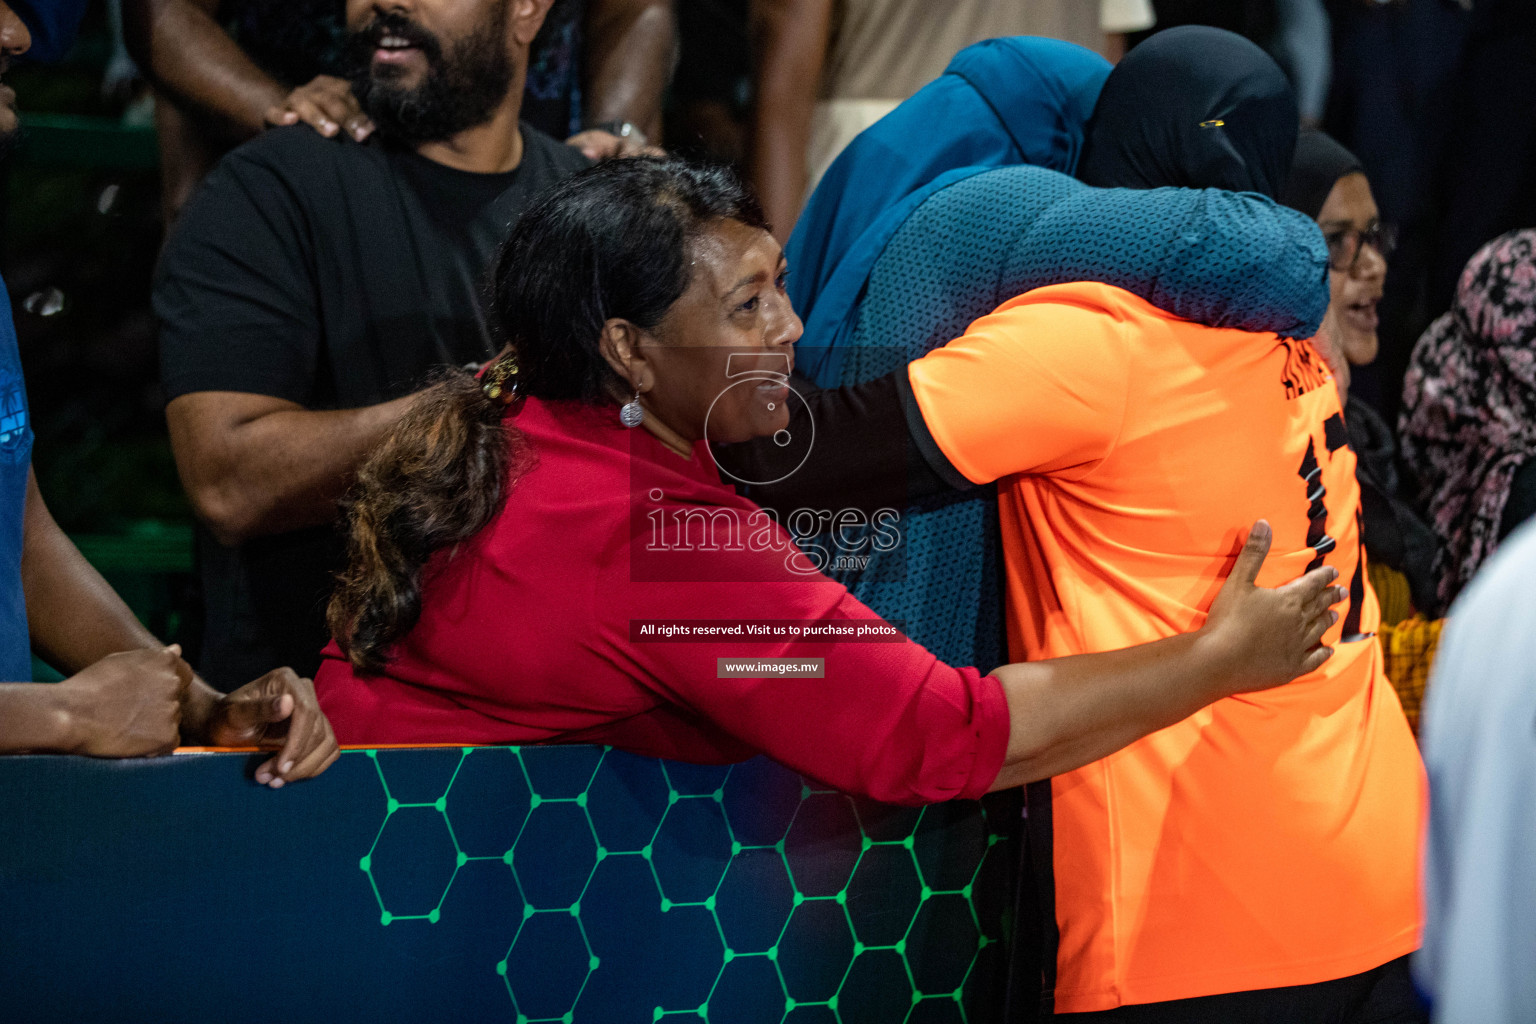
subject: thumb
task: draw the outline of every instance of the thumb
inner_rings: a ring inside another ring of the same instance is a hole
[[[284,720],[292,714],[293,699],[279,688],[268,685],[253,685],[241,689],[225,698],[222,718],[225,729],[241,738],[257,738],[263,734],[267,726]]]
[[[1253,586],[1270,549],[1272,538],[1272,530],[1267,521],[1261,519],[1254,523],[1229,575],[1228,582]]]
[[[182,649],[180,644],[171,644],[164,649],[164,653],[170,655],[173,660],[171,667],[177,678],[179,684],[178,693],[185,694],[192,684],[195,674],[190,665],[181,657]]]

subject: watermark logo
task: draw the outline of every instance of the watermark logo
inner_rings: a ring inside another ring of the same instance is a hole
[[[647,492],[645,551],[649,553],[680,552],[774,552],[782,557],[783,568],[796,575],[865,570],[873,556],[897,550],[901,546],[900,511],[886,507],[869,514],[857,509],[832,510],[801,508],[784,517],[783,523],[775,510],[759,508],[749,512],[735,508],[672,503],[660,487]]]
[[[829,573],[846,583],[877,568],[882,578],[901,575],[901,566],[885,558],[902,547],[902,514],[897,493],[889,505],[873,502],[862,508],[828,507],[790,507],[772,491],[806,467],[818,442],[835,443],[835,439],[818,437],[814,408],[792,383],[793,357],[787,352],[730,352],[723,353],[725,383],[708,406],[702,429],[709,454],[724,483],[741,487],[746,495],[768,507],[749,508],[700,502],[653,478],[641,460],[635,464],[631,572],[635,578],[650,580],[766,580],[765,566],[784,580]]]
[[[742,354],[733,352],[727,356],[726,378],[731,381],[713,400],[705,417],[704,437],[712,442],[721,439],[715,429],[717,412],[722,406],[729,407],[741,399],[761,401],[766,412],[776,412],[781,402],[789,411],[790,426],[775,431],[772,437],[776,458],[760,460],[750,472],[734,471],[715,459],[715,465],[725,479],[749,486],[769,486],[784,481],[804,467],[814,446],[816,434],[813,412],[805,399],[790,383],[791,357],[786,353]]]

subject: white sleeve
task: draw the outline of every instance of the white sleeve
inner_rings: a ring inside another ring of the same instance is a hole
[[[1432,998],[1435,1021],[1514,1024],[1536,1020],[1536,927],[1536,697],[1536,609],[1528,599],[1536,570],[1536,525],[1514,533],[1452,609],[1425,698],[1423,749],[1430,780],[1431,807],[1424,866],[1426,922],[1423,946],[1412,963],[1417,982]]]

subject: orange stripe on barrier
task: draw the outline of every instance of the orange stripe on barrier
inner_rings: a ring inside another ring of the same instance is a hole
[[[380,744],[340,744],[340,749],[345,751],[354,750],[430,749],[502,746],[506,744],[490,744],[443,742],[440,743]],[[279,748],[275,747],[235,746],[181,746],[174,749],[173,754],[215,753],[251,753],[274,752]]]

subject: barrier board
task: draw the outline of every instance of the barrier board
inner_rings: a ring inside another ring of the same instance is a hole
[[[252,754],[196,754],[118,762],[64,757],[0,757],[0,1021],[317,1022],[440,1020],[613,1024],[705,1020],[715,1024],[991,1021],[999,1017],[1005,964],[1001,949],[1017,863],[1017,806],[1007,797],[918,809],[893,807],[821,789],[767,759],[720,767],[655,761],[598,746],[349,750],[320,778],[272,792],[251,782]]]

